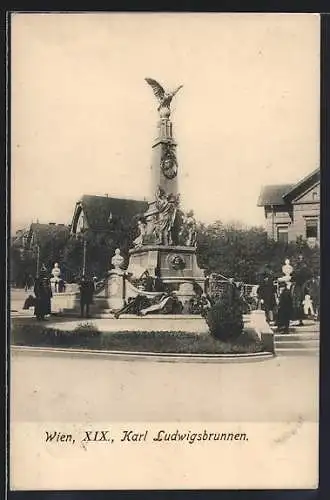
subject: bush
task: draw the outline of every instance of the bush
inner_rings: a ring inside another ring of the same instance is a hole
[[[94,337],[100,335],[100,331],[96,325],[90,322],[79,323],[78,326],[73,330],[73,334],[83,337]]]
[[[211,335],[217,339],[223,341],[234,341],[241,335],[244,326],[243,319],[243,304],[237,289],[234,285],[227,289],[219,300],[212,305],[206,316],[206,321],[208,325]]]

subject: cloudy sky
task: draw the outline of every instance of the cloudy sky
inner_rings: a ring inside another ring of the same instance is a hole
[[[12,16],[11,85],[12,129],[12,225],[14,230],[32,221],[70,223],[75,203],[84,193],[137,198],[150,197],[150,176],[151,146],[156,130],[157,115],[155,98],[143,78],[152,76],[170,89],[181,83],[184,87],[172,102],[174,131],[178,143],[179,183],[184,208],[193,208],[198,219],[208,222],[216,220],[238,220],[250,224],[262,224],[264,211],[256,206],[261,184],[295,182],[319,165],[319,19],[318,15],[260,14],[85,14],[16,14]]]

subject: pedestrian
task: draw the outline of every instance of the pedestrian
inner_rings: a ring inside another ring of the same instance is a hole
[[[24,276],[24,288],[25,292],[27,292],[29,288],[29,277],[28,273],[25,273]]]
[[[35,315],[38,320],[44,320],[46,316],[51,314],[51,300],[52,294],[50,280],[47,274],[47,269],[43,266],[40,272],[40,276],[37,276],[35,280],[34,293],[36,298],[35,309]]]
[[[311,278],[311,273],[306,264],[304,260],[303,255],[299,255],[297,264],[292,274],[293,290],[292,288],[293,310],[293,319],[298,320],[299,322],[298,326],[303,326],[304,312],[303,303],[305,295],[305,288],[306,284]]]
[[[265,276],[263,283],[260,284],[257,291],[258,298],[260,302],[261,308],[265,311],[266,319],[267,323],[273,322],[274,318],[274,312],[276,305],[276,290],[272,280],[269,276]]]
[[[89,318],[90,316],[89,311],[90,313],[90,305],[92,304],[93,300],[94,288],[94,284],[91,280],[87,279],[85,275],[83,275],[81,280],[80,283],[80,301],[81,317],[84,317],[85,310],[86,312],[86,317]]]
[[[29,290],[33,288],[34,282],[33,277],[30,273],[28,276],[28,288]]]
[[[289,283],[280,283],[279,290],[279,299],[277,319],[277,324],[278,332],[286,334],[289,333],[289,327],[291,318],[292,320],[293,306],[292,295],[291,295]]]
[[[305,287],[305,294],[310,295],[311,300],[313,305],[314,314],[314,318],[317,322],[319,320],[320,306],[320,286],[319,277],[314,277],[309,281],[308,281]]]

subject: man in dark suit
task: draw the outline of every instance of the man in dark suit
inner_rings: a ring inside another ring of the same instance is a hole
[[[86,317],[88,318],[90,317],[89,310],[90,306],[93,302],[94,284],[91,280],[87,279],[85,275],[83,275],[81,280],[80,283],[80,299],[81,317],[84,317],[84,313],[86,309]]]

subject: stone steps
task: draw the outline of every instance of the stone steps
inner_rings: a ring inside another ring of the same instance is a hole
[[[282,348],[319,348],[319,339],[312,339],[304,341],[286,340],[276,340],[275,338],[275,345],[277,349]]]
[[[293,347],[288,347],[284,348],[282,347],[280,348],[276,347],[276,355],[279,356],[312,356],[317,357],[319,354],[319,348],[311,347],[299,347],[301,348]]]
[[[282,356],[318,356],[320,347],[318,324],[313,324],[298,328],[294,328],[287,334],[279,334],[274,331],[275,349],[276,354]]]

